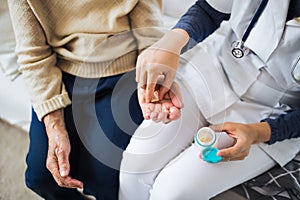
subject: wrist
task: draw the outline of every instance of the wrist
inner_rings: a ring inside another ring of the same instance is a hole
[[[49,131],[47,130],[54,129],[58,129],[62,127],[64,127],[64,122],[63,109],[59,109],[49,113],[43,118],[43,121],[45,125],[47,134],[51,132],[53,131]]]
[[[172,35],[175,35],[172,37],[176,37],[176,42],[178,46],[182,49],[188,42],[190,38],[188,33],[184,30],[184,29],[176,28],[171,31]]]
[[[179,55],[183,47],[187,44],[189,40],[189,36],[187,32],[185,30],[181,29],[173,29],[165,34],[159,41],[150,47],[151,48],[159,49],[162,50],[166,51]]]
[[[253,143],[269,142],[271,135],[271,129],[268,123],[266,122],[259,122],[261,123],[250,124],[250,127],[251,125],[253,131],[256,135]]]

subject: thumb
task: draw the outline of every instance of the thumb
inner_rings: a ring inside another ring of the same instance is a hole
[[[219,150],[217,154],[218,156],[227,157],[231,157],[232,155],[231,151],[232,153],[232,148],[234,147],[228,147],[230,148],[220,149]]]
[[[241,150],[243,147],[243,142],[242,142],[238,140],[237,141],[237,142],[232,146],[228,148],[222,149],[218,151],[217,155],[224,157],[236,157],[236,155],[240,154]]]

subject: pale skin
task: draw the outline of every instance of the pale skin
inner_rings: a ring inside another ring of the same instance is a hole
[[[183,106],[181,95],[177,85],[173,82],[176,75],[178,66],[180,53],[183,47],[185,46],[189,39],[188,33],[182,29],[173,29],[156,43],[141,53],[137,60],[136,75],[136,80],[138,83],[138,93],[139,101],[145,119],[150,119],[154,121],[167,123],[171,121],[179,118],[181,113],[180,110]],[[158,92],[158,102],[154,103],[150,101],[154,98],[154,91]],[[173,39],[177,41],[174,45]]]
[[[145,97],[146,102],[149,103],[153,97],[154,90],[157,84],[161,86],[159,89],[159,99],[162,100],[165,94],[169,91],[174,79],[176,75],[177,70],[179,61],[179,57],[182,49],[187,43],[189,39],[189,35],[185,30],[181,29],[174,29],[169,32],[162,38],[156,43],[141,53],[138,58],[136,66],[136,80],[139,85],[145,86],[146,90]],[[175,39],[176,43],[173,42]]]
[[[171,85],[171,89],[160,99],[154,102],[150,101],[149,103],[147,102],[145,97],[146,95],[146,89],[143,87],[139,87],[138,90],[138,95],[139,103],[141,107],[143,114],[144,119],[150,119],[156,122],[162,122],[167,123],[174,120],[178,119],[180,117],[181,109],[183,106],[181,94],[178,87],[176,83],[175,82]],[[156,89],[159,90],[159,88]]]
[[[69,139],[68,134],[66,130],[65,125],[63,114],[63,109],[59,109],[48,114],[42,119],[45,125],[48,138],[48,153],[47,157],[46,166],[51,173],[58,185],[62,187],[73,188],[83,188],[83,183],[78,180],[73,178],[69,175],[70,171],[69,155],[71,150],[70,142]]]

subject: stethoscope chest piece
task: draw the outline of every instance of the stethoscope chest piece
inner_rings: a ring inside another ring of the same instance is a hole
[[[238,40],[232,43],[232,55],[237,58],[241,58],[249,53],[249,49],[248,48],[244,46],[244,42],[242,40]]]
[[[246,47],[245,48],[244,43],[247,39],[251,31],[254,27],[256,23],[263,11],[267,4],[268,0],[262,0],[262,1],[259,6],[246,30],[241,39],[242,40],[238,40],[232,43],[232,55],[237,58],[241,58],[249,53],[250,50]]]

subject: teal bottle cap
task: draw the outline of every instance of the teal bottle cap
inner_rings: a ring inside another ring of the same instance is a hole
[[[206,161],[207,162],[212,163],[216,163],[221,161],[222,159],[222,157],[217,155],[218,149],[214,147],[207,147],[202,150],[202,159]]]

